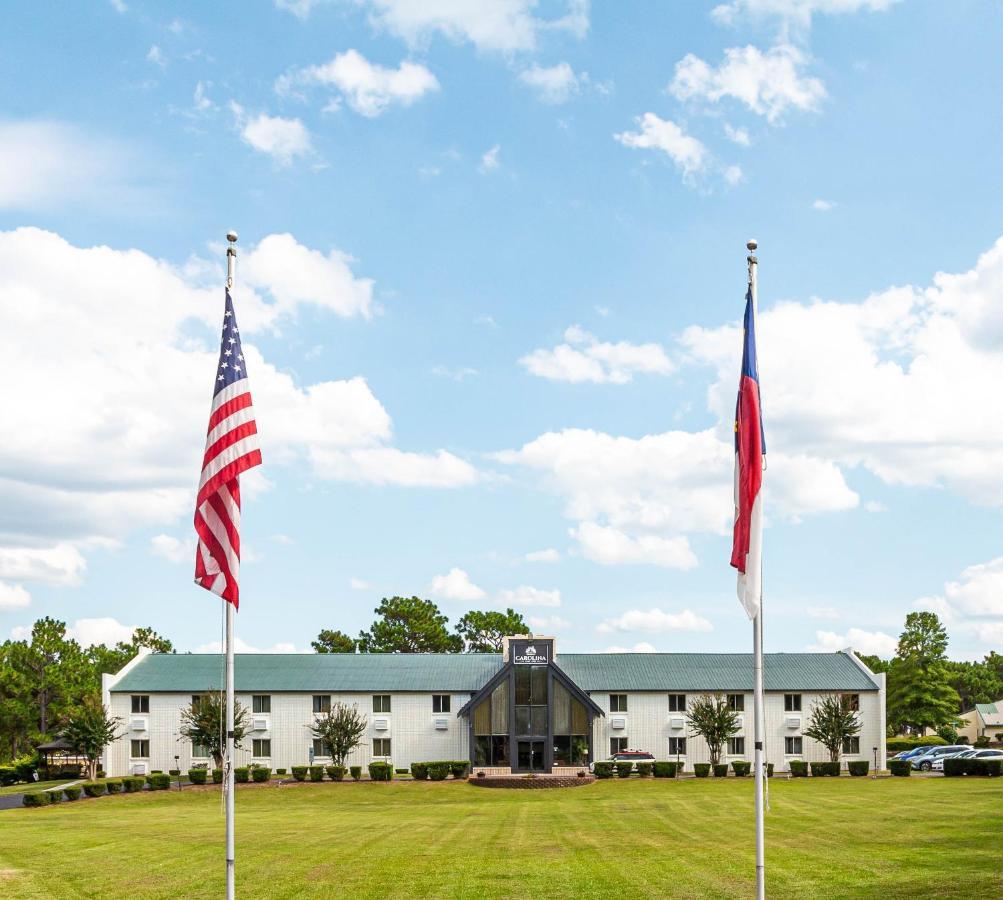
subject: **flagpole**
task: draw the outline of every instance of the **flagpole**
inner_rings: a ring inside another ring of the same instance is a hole
[[[756,897],[760,900],[765,898],[764,768],[764,749],[765,715],[763,665],[763,617],[762,572],[760,572],[760,593],[758,610],[753,622],[754,666],[754,755],[755,801],[756,867]],[[758,309],[758,291],[757,282],[758,260],[755,255],[758,245],[756,239],[747,242],[749,254],[747,258],[749,285],[752,301],[754,322]]]
[[[234,900],[235,894],[234,781],[233,755],[234,751],[234,605],[228,600],[224,600],[225,614],[225,653],[226,737],[224,771],[226,854],[226,900]],[[232,289],[235,269],[237,232],[229,231],[226,236],[228,241],[227,254],[227,292]]]

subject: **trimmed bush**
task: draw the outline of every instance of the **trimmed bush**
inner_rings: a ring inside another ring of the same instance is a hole
[[[82,793],[80,786],[74,785],[75,786],[70,786],[63,789],[63,793],[67,801],[78,801]]]
[[[287,769],[285,768],[277,768],[275,771],[277,775],[281,776],[285,776],[287,773]]]
[[[988,747],[990,742],[988,736],[983,735],[976,738],[973,745],[974,748],[978,748],[980,749]]]
[[[180,770],[178,769],[170,769],[168,773],[170,776],[175,777],[179,777],[180,775]]]
[[[309,773],[310,781],[315,782],[319,782],[323,780],[324,772],[324,766],[320,765],[311,765],[309,768]]]
[[[299,782],[303,782],[307,778],[308,766],[294,766],[290,769],[294,779]]]
[[[371,781],[391,781],[393,774],[393,767],[387,762],[374,761],[368,765],[368,769]],[[431,774],[431,765],[430,767],[430,776]]]
[[[639,777],[649,777],[652,775],[653,767],[653,763],[645,763],[639,762],[636,766]]]
[[[346,767],[337,765],[326,766],[327,775],[330,779],[336,781],[342,781],[347,773]]]
[[[727,777],[729,767],[727,763],[723,763],[721,764],[716,764],[712,766],[714,777]]]
[[[428,763],[412,763],[410,769],[413,778],[417,780],[428,780]]]
[[[250,771],[249,767],[234,767],[234,779],[236,783],[248,783],[250,779]]]
[[[151,770],[151,774],[155,775],[158,774],[163,774],[163,770]]]
[[[853,761],[849,761],[847,765],[849,774],[856,777],[866,776],[869,771],[869,761],[865,760],[855,760]]]
[[[405,768],[395,768],[394,770],[395,774],[401,775],[405,775],[409,773],[409,770]]]
[[[188,777],[190,782],[194,785],[204,785],[207,783],[208,775],[208,771],[203,768],[199,769],[192,769],[188,770]]]
[[[676,775],[677,766],[676,762],[659,761],[653,762],[653,773],[655,778],[674,778]]]
[[[14,767],[10,766],[0,766],[0,787],[10,786],[18,782],[18,777]]]
[[[54,803],[58,803],[62,802],[63,798],[63,794],[61,790],[49,790],[45,792],[49,795],[48,801],[50,804]]]
[[[33,791],[22,794],[22,805],[26,807],[39,807],[48,805],[51,801],[49,792],[43,791]]]
[[[252,778],[255,783],[264,783],[269,781],[271,777],[271,769],[267,767],[259,766],[252,769]]]
[[[82,786],[84,793],[89,797],[98,797],[104,795],[106,792],[106,783],[94,781],[95,782],[85,782]]]
[[[613,771],[613,763],[606,761],[598,761],[594,763],[594,773],[597,778],[608,778],[612,777]]]
[[[105,781],[106,789],[108,794],[117,794],[122,793],[124,788],[122,780],[118,779],[109,779]]]
[[[355,765],[357,766],[350,766],[349,769],[350,774],[354,781],[361,781],[362,770],[361,766]]]
[[[433,762],[428,764],[428,775],[431,781],[442,781],[448,776],[450,769],[449,764],[445,762]]]
[[[632,773],[634,765],[632,761],[616,761],[614,765],[616,773],[619,778],[628,778]]]
[[[999,759],[981,759],[976,761],[982,770],[979,774],[991,777],[999,777],[1003,772],[1003,760]]]
[[[890,760],[888,763],[889,771],[893,776],[904,777],[910,776],[912,770],[910,760]]]
[[[170,788],[171,779],[168,774],[160,773],[156,773],[151,776],[150,783],[150,790],[166,790]]]
[[[948,742],[936,735],[917,738],[897,738],[886,740],[886,749],[889,753],[914,749],[918,747],[946,745]]]
[[[813,777],[839,777],[840,773],[840,766],[839,762],[833,762],[814,762],[810,763],[811,773]]]
[[[751,768],[751,763],[747,761],[732,761],[732,769],[737,777],[743,777],[748,776]]]
[[[450,761],[450,771],[453,777],[457,779],[465,778],[469,768],[469,762],[465,760],[458,761]]]
[[[808,763],[802,760],[791,760],[789,764],[789,770],[792,777],[808,777]]]
[[[970,761],[966,759],[949,758],[944,761],[944,775],[949,777],[960,776],[968,773],[967,763]]]
[[[214,784],[221,784],[223,781],[223,773],[222,769],[213,768],[212,773],[212,780]]]
[[[145,779],[141,776],[129,776],[122,779],[124,792],[129,793],[142,791],[145,784]]]
[[[694,773],[697,778],[705,778],[710,775],[711,765],[710,763],[694,763]]]

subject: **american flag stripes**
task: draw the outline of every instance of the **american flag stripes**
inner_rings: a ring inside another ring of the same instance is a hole
[[[232,299],[227,290],[220,353],[197,500],[194,522],[198,538],[195,566],[195,582],[233,604],[234,609],[239,608],[240,504],[239,474],[262,463],[250,391]]]

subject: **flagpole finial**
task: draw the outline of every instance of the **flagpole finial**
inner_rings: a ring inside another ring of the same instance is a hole
[[[238,238],[237,232],[231,230],[227,232],[226,238],[228,242],[232,244],[237,242]]]
[[[756,251],[758,247],[758,241],[755,239],[750,239],[747,243],[747,249],[751,252]]]

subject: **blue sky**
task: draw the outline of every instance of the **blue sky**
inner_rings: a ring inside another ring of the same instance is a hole
[[[932,607],[948,620],[954,655],[971,658],[1003,645],[1003,551],[1000,547],[1003,235],[997,100],[1003,13],[995,3],[931,4],[889,0],[737,0],[721,3],[616,4],[381,0],[280,0],[209,15],[201,4],[77,3],[50,20],[25,3],[7,10],[0,59],[0,368],[7,398],[0,413],[0,635],[19,635],[39,615],[63,617],[82,640],[113,639],[147,623],[190,650],[219,640],[219,605],[191,583],[191,504],[205,430],[220,313],[226,229],[240,231],[236,298],[267,463],[246,485],[240,637],[248,648],[305,647],[320,628],[364,629],[382,595],[432,596],[454,623],[466,609],[512,605],[568,649],[741,650],[751,643],[728,563],[731,492],[730,423],[739,366],[746,238],[760,240],[761,362],[767,434],[766,638],[768,650],[855,647],[889,656],[907,611]]]

